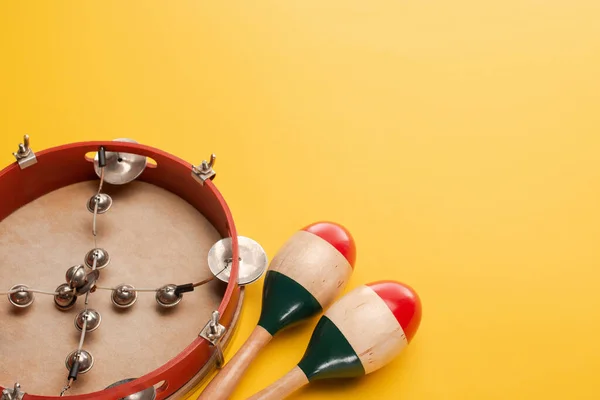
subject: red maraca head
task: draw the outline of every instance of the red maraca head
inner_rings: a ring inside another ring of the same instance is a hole
[[[353,269],[356,259],[356,249],[354,239],[348,230],[341,225],[331,222],[318,222],[301,229],[303,230],[312,233],[328,242],[342,254],[347,260]]]
[[[286,327],[306,319],[328,308],[343,290],[353,272],[356,255],[355,243],[349,232],[341,225],[330,222],[319,222],[307,226],[297,232],[284,244],[271,261],[263,289],[263,301],[259,324],[272,335]]]
[[[391,281],[380,281],[357,287],[334,303],[326,312],[317,325],[304,356],[298,365],[310,381],[317,379],[353,377],[371,373],[386,365],[398,355],[415,335],[421,320],[421,303],[415,291],[407,285]]]
[[[409,286],[392,281],[380,281],[367,284],[385,303],[389,308],[402,328],[406,336],[408,342],[410,342],[416,333],[420,324],[422,311],[420,298],[414,290]]]

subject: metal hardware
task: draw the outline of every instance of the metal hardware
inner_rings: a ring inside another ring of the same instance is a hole
[[[59,395],[59,397],[63,397],[68,390],[70,389],[73,382],[72,378],[71,380],[70,378],[67,383],[62,389]]]
[[[75,295],[77,296],[85,294],[89,292],[94,292],[96,288],[96,283],[99,278],[100,274],[99,270],[93,270],[87,274],[85,280],[85,284],[80,287],[75,289]]]
[[[216,160],[216,155],[211,153],[210,161],[203,160],[201,164],[197,166],[192,165],[192,176],[199,182],[203,185],[206,180],[209,179],[213,180],[217,173],[213,170]]]
[[[94,364],[94,359],[91,353],[85,350],[75,350],[68,355],[65,361],[66,370],[70,370],[77,361],[80,364],[77,373],[84,374],[91,370]]]
[[[254,282],[260,278],[266,270],[268,266],[268,261],[266,253],[259,243],[247,237],[242,236],[238,236],[239,254],[239,262],[238,285],[246,285]],[[224,282],[229,282],[232,262],[232,251],[231,238],[229,237],[220,240],[213,245],[208,254],[208,262],[209,268],[215,277]]]
[[[85,285],[86,281],[86,271],[84,265],[76,265],[69,268],[66,273],[65,277],[67,282],[71,288],[79,288]]]
[[[138,295],[136,290],[132,285],[124,284],[120,284],[112,291],[111,298],[112,302],[116,307],[121,308],[128,308],[132,306],[137,300]]]
[[[33,292],[29,291],[29,286],[20,284],[18,285],[14,285],[10,290],[11,293],[8,296],[10,303],[16,307],[21,308],[25,308],[31,305],[34,301],[34,296]]]
[[[22,170],[26,168],[37,163],[37,159],[34,152],[30,147],[30,141],[28,135],[24,135],[23,143],[20,143],[18,147],[19,147],[17,152],[12,153],[19,165]]]
[[[95,330],[100,326],[102,319],[101,315],[98,311],[91,309],[87,309],[78,313],[75,319],[74,323],[77,330],[82,331],[85,325],[86,332],[91,332]],[[87,321],[86,325],[83,321]]]
[[[3,390],[1,400],[22,400],[24,396],[25,393],[21,391],[21,387],[19,383],[15,383],[15,384],[13,389],[9,389],[7,388]]]
[[[221,368],[224,363],[224,357],[220,340],[224,335],[226,331],[226,327],[219,323],[220,313],[217,311],[213,311],[211,319],[204,327],[200,333],[199,336],[207,340],[211,345],[211,347],[215,347],[216,354],[217,358],[217,368]]]
[[[163,307],[168,308],[173,307],[180,303],[183,297],[181,293],[178,294],[176,290],[178,285],[172,284],[168,284],[158,289],[156,293],[155,298],[158,304]]]
[[[81,264],[75,265],[68,269],[66,275],[65,273],[65,278],[70,287],[75,288],[79,288],[85,285],[86,280],[85,267]]]
[[[62,311],[66,311],[70,309],[75,305],[77,298],[73,289],[66,283],[64,283],[57,287],[56,292],[58,293],[54,297],[55,304],[58,309]]]
[[[112,198],[108,194],[100,193],[95,195],[90,198],[87,204],[87,208],[91,213],[102,214],[106,213],[109,210],[113,203]]]
[[[94,248],[87,253],[84,259],[84,263],[88,268],[100,270],[106,267],[110,262],[110,257],[108,253],[105,249],[99,248]]]

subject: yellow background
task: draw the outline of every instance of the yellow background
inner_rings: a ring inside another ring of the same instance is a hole
[[[421,294],[424,309],[422,325],[411,347],[388,367],[360,380],[315,384],[292,399],[600,399],[600,269],[600,4],[597,0],[577,1],[510,0],[498,1],[465,0],[331,1],[244,1],[157,1],[3,1],[0,5],[0,164],[7,165],[23,134],[30,133],[35,150],[75,141],[129,137],[197,163],[214,151],[218,156],[216,183],[232,208],[240,233],[259,240],[271,256],[298,227],[325,218],[345,224],[354,234],[358,248],[357,268],[348,288],[379,279],[397,279],[409,283]],[[233,398],[243,399],[273,381],[300,359],[317,318],[304,326],[281,334],[256,361]],[[258,319],[262,281],[251,287],[238,334],[227,356],[240,346]]]

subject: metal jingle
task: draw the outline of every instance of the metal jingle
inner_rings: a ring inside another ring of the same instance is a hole
[[[172,284],[168,284],[158,289],[155,297],[157,302],[160,306],[168,308],[173,307],[180,303],[180,302],[184,294],[176,294],[176,285]]]
[[[101,314],[97,311],[93,309],[86,309],[88,310],[83,310],[76,315],[74,323],[76,328],[80,331],[82,331],[85,320],[87,320],[86,328],[86,332],[91,332],[95,330],[100,326],[102,319]]]
[[[98,205],[97,210],[97,214],[102,214],[108,211],[111,207],[113,202],[111,197],[105,193],[100,193],[95,195],[90,198],[87,204],[87,209],[93,214],[96,207],[96,202]]]
[[[128,183],[138,178],[145,169],[147,164],[147,158],[144,156],[128,153],[110,152],[106,152],[106,165],[104,168],[104,181],[110,184],[116,185],[120,185]],[[102,173],[99,164],[98,155],[96,154],[94,161],[94,167],[96,174],[100,177]],[[129,139],[122,138],[113,140],[120,142],[137,143],[136,141]]]
[[[92,292],[94,291],[96,287],[96,283],[99,278],[99,274],[100,274],[98,270],[94,270],[92,271],[86,275],[86,283],[82,286],[81,287],[76,289],[75,292],[76,295],[82,295],[86,293],[91,291]]]
[[[79,288],[86,284],[86,271],[84,266],[80,264],[69,268],[66,273],[65,277],[67,282],[71,288]]]
[[[154,386],[150,386],[150,387],[141,391],[127,396],[119,399],[120,400],[156,400],[156,390]],[[124,384],[128,383],[135,380],[135,378],[131,378],[129,379],[125,379],[117,382],[105,388],[108,389]]]
[[[57,287],[56,292],[59,293],[54,296],[54,301],[56,306],[59,310],[64,311],[71,309],[75,305],[77,298],[74,289],[70,288],[68,284],[64,283]]]
[[[123,308],[128,308],[132,306],[137,301],[138,293],[132,285],[125,284],[121,284],[114,288],[112,292],[111,299],[113,303],[116,307]]]
[[[29,288],[27,285],[19,284],[10,288],[10,292],[11,291],[18,289],[19,291],[9,294],[8,298],[11,304],[19,308],[25,308],[31,305],[34,301],[34,294],[28,290]]]
[[[70,370],[74,363],[78,360],[79,362],[79,368],[78,373],[84,374],[89,371],[93,367],[94,363],[94,359],[92,355],[88,351],[84,350],[75,350],[68,355],[65,361],[66,369]]]
[[[268,267],[268,261],[266,253],[262,247],[255,241],[246,237],[238,236],[238,243],[240,260],[239,264],[238,285],[244,285],[249,284],[259,279]],[[224,282],[229,282],[232,259],[232,253],[231,238],[224,238],[215,243],[211,248],[208,254],[208,262],[209,268],[215,277]]]
[[[96,270],[100,270],[106,267],[110,262],[110,257],[107,251],[101,248],[96,248],[89,251],[86,255],[84,259],[85,265],[90,268],[93,268],[94,258],[96,258]]]

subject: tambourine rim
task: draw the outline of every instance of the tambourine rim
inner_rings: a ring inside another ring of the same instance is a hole
[[[162,366],[130,382],[112,388],[66,397],[76,400],[84,400],[106,398],[121,398],[140,391],[167,379],[162,375],[168,373],[170,369],[187,360],[195,351],[199,351],[200,347],[204,346],[208,347],[209,343],[206,339],[198,336],[193,342]],[[83,158],[87,153],[97,151],[100,146],[104,146],[107,151],[111,151],[135,153],[155,159],[159,164],[157,168],[161,168],[157,159],[161,159],[176,163],[190,174],[193,173],[192,165],[178,157],[159,149],[143,144],[112,141],[87,141],[67,144],[42,150],[35,153],[38,162],[43,160],[46,156],[67,150],[81,150]],[[240,289],[237,283],[237,279],[239,268],[239,252],[236,227],[231,212],[227,203],[212,180],[208,179],[203,183],[215,197],[225,214],[227,226],[232,242],[233,261],[231,271],[231,276],[218,309],[222,316],[228,308],[236,292],[239,300]],[[16,173],[20,168],[19,163],[15,162],[0,170],[0,180],[12,173]],[[39,400],[62,399],[58,396],[44,396],[25,393],[23,400]],[[164,398],[177,392],[178,387],[171,391],[167,387],[164,391],[170,393],[161,396],[162,392],[157,393],[157,398]],[[24,207],[29,201],[19,206]],[[0,392],[5,388],[0,385]],[[198,327],[199,332],[203,327]]]

